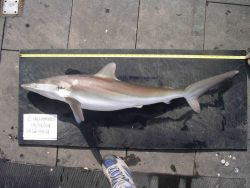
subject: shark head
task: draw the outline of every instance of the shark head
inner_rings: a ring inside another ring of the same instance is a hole
[[[52,99],[61,100],[59,101],[64,101],[64,98],[69,96],[70,92],[69,87],[70,87],[70,83],[67,81],[63,81],[66,80],[62,78],[62,76],[58,77],[55,77],[44,79],[39,80],[35,82],[24,84],[21,85],[21,87],[27,90],[32,92],[37,93],[45,97]]]

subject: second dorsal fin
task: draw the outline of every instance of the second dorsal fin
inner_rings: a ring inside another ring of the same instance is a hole
[[[112,63],[110,63],[104,66],[100,71],[95,74],[94,75],[94,76],[104,78],[118,80],[116,76],[115,77],[116,65],[113,61]]]

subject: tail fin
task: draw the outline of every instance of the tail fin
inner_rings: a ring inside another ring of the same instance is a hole
[[[227,79],[231,78],[237,74],[238,74],[239,71],[235,70],[234,71],[230,71],[223,74],[218,75],[213,77],[202,80],[188,86],[184,91],[184,96],[188,103],[195,112],[199,113],[200,111],[200,106],[198,100],[199,96],[200,96],[208,90],[214,86]]]

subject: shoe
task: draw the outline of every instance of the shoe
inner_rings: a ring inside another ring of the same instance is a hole
[[[120,158],[116,156],[112,155],[109,155],[104,157],[102,166],[104,173],[109,180],[110,184],[111,184],[112,188],[136,188],[133,181],[132,177],[131,172],[125,162]]]

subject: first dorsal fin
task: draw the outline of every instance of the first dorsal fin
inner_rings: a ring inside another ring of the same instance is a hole
[[[100,71],[95,74],[94,75],[94,76],[104,78],[118,80],[116,76],[115,77],[116,65],[113,61],[112,63],[110,63],[104,66]]]

